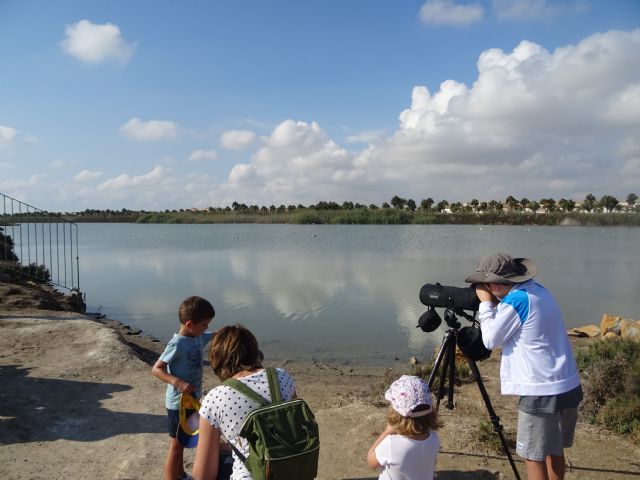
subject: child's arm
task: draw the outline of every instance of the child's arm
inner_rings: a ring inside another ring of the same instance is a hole
[[[167,363],[159,359],[152,368],[152,374],[156,377],[165,382],[172,385],[174,388],[182,393],[191,393],[195,391],[194,387],[187,382],[179,378],[168,373],[167,368]]]
[[[388,423],[386,428],[378,437],[370,448],[367,455],[367,465],[372,469],[377,469],[381,467],[376,456],[375,451],[376,447],[389,435],[395,434],[394,430]]]

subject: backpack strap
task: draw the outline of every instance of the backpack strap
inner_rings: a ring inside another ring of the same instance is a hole
[[[256,402],[261,406],[265,406],[271,403],[252,389],[242,382],[234,378],[230,378],[225,380],[222,384],[227,386],[248,397]]]
[[[282,403],[282,398],[278,379],[276,370],[272,367],[266,367],[266,371],[270,390],[271,399],[273,404]]]

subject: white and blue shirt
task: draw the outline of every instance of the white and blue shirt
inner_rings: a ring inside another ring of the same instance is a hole
[[[480,302],[479,313],[483,342],[487,348],[492,349],[502,346],[501,374],[501,388],[502,394],[541,396],[565,393],[581,385],[576,365],[558,304],[548,290],[539,284],[531,280],[514,285],[509,293],[494,307],[491,302]]]

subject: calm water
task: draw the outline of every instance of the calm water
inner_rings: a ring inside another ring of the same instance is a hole
[[[348,226],[80,224],[80,287],[87,295],[88,311],[100,310],[109,317],[123,321],[165,341],[177,330],[177,307],[185,297],[198,294],[212,301],[217,313],[212,326],[240,322],[255,332],[267,357],[274,359],[314,359],[344,363],[386,363],[416,355],[422,359],[440,345],[442,330],[427,334],[416,328],[417,320],[425,309],[417,297],[424,282],[460,286],[482,255],[498,250],[534,259],[540,268],[537,280],[553,291],[562,307],[568,327],[598,322],[604,312],[640,318],[640,228],[525,227],[499,226]]]

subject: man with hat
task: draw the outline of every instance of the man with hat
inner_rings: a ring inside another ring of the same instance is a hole
[[[476,286],[476,292],[480,301],[479,314],[483,342],[488,349],[502,347],[501,371],[501,392],[505,395],[520,395],[516,452],[525,459],[528,480],[560,480],[564,478],[565,466],[563,449],[572,446],[577,418],[577,408],[583,397],[578,372],[559,307],[552,295],[542,286],[531,279],[538,273],[535,263],[525,258],[515,258],[503,252],[482,257],[473,274],[464,280]]]

